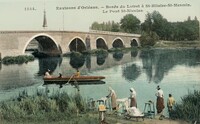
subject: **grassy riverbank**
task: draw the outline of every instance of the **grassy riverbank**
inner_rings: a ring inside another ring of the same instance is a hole
[[[0,107],[0,118],[1,122],[10,123],[28,123],[30,122],[34,124],[35,123],[44,123],[65,122],[77,122],[77,124],[88,122],[96,123],[98,120],[95,116],[89,117],[90,115],[86,112],[88,112],[87,101],[81,97],[79,93],[71,95],[70,95],[64,92],[62,93],[57,92],[48,97],[48,93],[42,92],[37,91],[36,95],[30,96],[25,91],[21,93],[20,92],[19,97],[18,97],[12,100],[1,102]]]
[[[153,46],[156,47],[171,48],[175,48],[184,47],[182,48],[187,47],[196,48],[200,48],[200,41],[159,41]]]
[[[46,124],[44,123],[53,124],[95,124],[99,123],[99,115],[97,109],[91,110],[87,100],[82,97],[78,92],[70,95],[65,92],[56,92],[50,95],[48,93],[48,89],[45,91],[37,91],[35,95],[29,96],[26,91],[21,92],[17,98],[6,101],[0,102],[0,120],[2,124]],[[199,101],[200,91],[194,91],[183,97],[182,102],[175,105],[174,111],[170,117],[177,120],[172,120],[168,118],[164,118],[163,120],[159,120],[159,115],[152,119],[148,118],[136,120],[135,118],[131,118],[130,120],[126,120],[123,116],[116,115],[111,112],[106,112],[106,122],[110,124],[124,123],[129,124],[161,124],[159,123],[166,124],[178,124],[182,123],[183,124],[194,123],[195,121],[199,122],[199,109],[200,105],[198,101]]]

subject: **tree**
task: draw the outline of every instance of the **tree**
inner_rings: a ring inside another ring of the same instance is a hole
[[[187,21],[191,21],[191,17],[189,15]]]
[[[193,40],[197,40],[199,35],[198,32],[199,31],[198,27],[199,23],[198,20],[186,20],[188,21],[181,22],[171,23],[173,27],[173,31],[172,32],[173,36],[173,40],[178,41],[185,40],[189,40],[189,41]]]
[[[197,17],[195,16],[194,20],[197,21],[198,21]]]
[[[142,47],[147,46],[151,46],[155,45],[155,43],[159,40],[159,36],[154,32],[151,32],[151,34],[149,34],[145,32],[143,32],[140,38],[141,44]]]
[[[187,21],[184,22],[185,29],[184,27],[185,31],[185,36],[184,34],[185,38],[185,39],[189,40],[193,40],[198,39],[198,31],[199,27],[198,29],[199,24],[198,26],[199,22],[196,20],[189,20]]]
[[[152,29],[152,25],[153,23],[152,18],[150,13],[147,13],[146,16],[146,21],[145,19],[144,23],[141,24],[141,28],[143,31],[148,33],[149,35],[151,33]]]
[[[116,22],[112,21],[112,25],[111,30],[113,32],[119,32],[120,30],[120,24],[118,23],[114,23]]]
[[[165,39],[165,36],[166,32],[165,32],[167,27],[164,26],[168,23],[167,19],[163,18],[163,16],[157,11],[153,11],[152,16],[153,23],[152,26],[152,31],[156,32],[157,34],[160,38],[161,39]]]
[[[110,21],[101,23],[95,22],[94,21],[91,27],[92,30],[97,30],[106,31],[119,32],[120,30],[120,24],[119,23],[115,23],[113,20],[112,22]]]
[[[100,28],[99,23],[97,22],[93,22],[92,26],[91,27],[92,30],[99,30]]]
[[[153,31],[153,27],[154,21],[151,13],[147,13],[146,18],[144,22],[144,23],[141,24],[141,28],[143,31],[141,37],[140,36],[141,46],[145,47],[143,46],[153,46],[159,38],[159,37],[156,32]]]
[[[135,16],[131,14],[128,14],[126,15],[122,18],[120,22],[121,26],[120,28],[126,32],[129,33],[138,33],[140,29],[140,20]]]

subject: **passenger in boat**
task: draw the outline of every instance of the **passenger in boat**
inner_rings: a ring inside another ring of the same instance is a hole
[[[43,77],[50,78],[51,78],[50,72],[49,68],[45,73],[45,76]]]
[[[80,76],[80,72],[77,68],[77,72],[73,75],[76,77],[79,77]]]
[[[163,109],[165,108],[164,101],[164,95],[163,90],[159,87],[161,86],[157,86],[157,93],[155,94],[157,98],[156,107],[158,115],[159,114],[161,114],[160,118],[161,117],[165,116],[163,114]]]
[[[130,88],[130,98],[129,96],[130,100],[130,107],[136,107],[137,108],[136,95],[136,90],[135,92],[134,88]]]
[[[60,72],[58,78],[62,78],[62,74]]]
[[[117,106],[117,100],[116,102],[117,96],[114,90],[110,87],[109,86],[109,91],[110,93],[105,97],[110,98],[111,98],[111,100],[112,110],[116,110]]]

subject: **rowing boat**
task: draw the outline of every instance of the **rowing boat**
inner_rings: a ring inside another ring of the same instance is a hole
[[[43,78],[44,82],[44,84],[63,84],[68,83],[72,84],[76,82],[78,82],[78,84],[101,84],[104,82],[100,80],[102,80],[106,78],[103,76],[64,76],[62,77],[45,77]]]

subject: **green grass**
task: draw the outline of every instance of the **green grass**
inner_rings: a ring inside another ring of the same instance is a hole
[[[16,99],[5,101],[0,103],[0,118],[1,122],[10,123],[30,123],[28,122],[35,123],[47,123],[62,122],[60,123],[68,122],[72,122],[77,124],[81,124],[86,122],[97,123],[98,120],[96,116],[92,116],[88,113],[86,112],[89,110],[87,105],[87,101],[81,97],[79,93],[71,95],[70,95],[65,92],[59,93],[60,92],[55,93],[50,96],[48,96],[44,93],[37,92],[35,95],[30,96],[29,97],[25,90],[24,92],[18,94],[20,95]]]
[[[91,111],[88,105],[88,101],[81,96],[78,92],[73,94],[69,94],[65,92],[55,92],[51,95],[45,92],[41,92],[37,91],[36,94],[29,96],[27,92],[24,91],[19,93],[19,95],[17,98],[1,102],[0,103],[0,120],[1,124],[95,124],[99,123],[99,115],[97,109]],[[175,105],[175,110],[172,115],[176,119],[191,121],[199,121],[199,109],[200,91],[194,91],[194,93],[190,93],[182,98],[182,103]],[[124,119],[124,117],[106,113],[106,122],[112,124],[117,123],[121,123],[132,124],[133,122],[137,124],[144,124],[149,121],[142,121],[141,119],[138,123],[135,119],[129,120]]]
[[[200,41],[161,41],[157,42],[154,46],[155,47],[162,47],[166,48],[166,47],[170,48],[170,47],[174,48],[179,47],[200,47]]]

